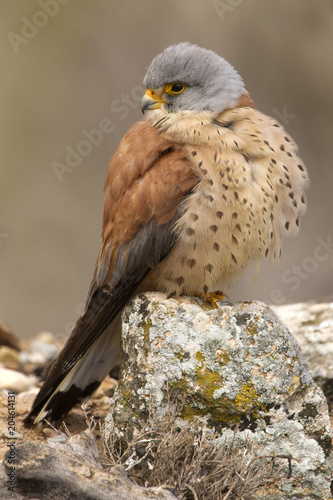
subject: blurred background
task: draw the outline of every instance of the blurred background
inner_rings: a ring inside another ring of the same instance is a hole
[[[257,107],[280,121],[299,145],[300,154],[309,170],[311,185],[308,195],[308,211],[302,222],[299,237],[284,241],[281,265],[272,267],[263,262],[255,285],[251,272],[246,273],[230,293],[232,301],[257,299],[277,304],[315,299],[332,294],[333,256],[333,175],[332,162],[333,124],[333,2],[329,0],[282,0],[278,2],[263,0],[170,0],[164,3],[153,0],[130,1],[90,0],[1,1],[1,45],[1,99],[0,122],[1,129],[0,208],[0,318],[12,327],[17,336],[24,339],[46,329],[58,335],[69,332],[82,307],[99,249],[103,199],[103,186],[109,160],[121,138],[133,122],[141,119],[140,104],[142,78],[152,58],[169,45],[187,40],[214,51],[227,59],[240,73]]]

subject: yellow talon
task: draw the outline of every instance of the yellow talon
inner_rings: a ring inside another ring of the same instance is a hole
[[[205,298],[213,307],[218,308],[220,313],[222,312],[221,308],[218,302],[218,301],[223,300],[226,298],[227,298],[229,302],[230,300],[229,296],[220,290],[216,290],[218,291],[207,293]]]

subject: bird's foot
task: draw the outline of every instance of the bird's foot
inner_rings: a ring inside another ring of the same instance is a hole
[[[218,309],[221,314],[222,311],[218,301],[223,301],[226,297],[230,302],[230,299],[228,295],[220,290],[218,290],[214,292],[210,292],[206,294],[205,299],[208,302],[214,307]]]

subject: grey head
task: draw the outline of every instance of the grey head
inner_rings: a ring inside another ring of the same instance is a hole
[[[170,112],[185,110],[210,110],[216,112],[220,112],[228,108],[234,107],[244,91],[243,81],[234,68],[224,59],[212,51],[199,47],[188,42],[184,42],[168,47],[153,59],[143,80],[144,86],[148,89],[142,103],[143,112],[148,109],[154,109],[162,106]]]

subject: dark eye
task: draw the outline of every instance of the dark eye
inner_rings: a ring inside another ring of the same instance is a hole
[[[172,92],[176,93],[180,93],[184,88],[183,84],[179,83],[174,83],[171,88]]]
[[[179,94],[179,93],[183,92],[186,87],[185,85],[179,82],[174,82],[176,83],[167,84],[165,87],[165,92],[171,95]]]

